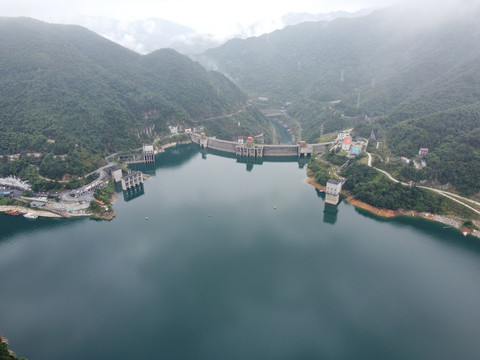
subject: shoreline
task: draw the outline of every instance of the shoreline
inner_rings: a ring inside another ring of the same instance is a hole
[[[480,231],[462,227],[464,221],[453,217],[442,215],[429,213],[419,212],[412,210],[405,210],[401,209],[397,210],[380,209],[356,199],[345,191],[342,191],[342,195],[346,196],[345,201],[353,206],[367,211],[377,216],[385,218],[391,218],[403,216],[419,218],[440,223],[458,230],[465,236],[470,235],[480,238]],[[315,187],[317,189],[324,192],[327,188],[315,182],[313,178],[308,177],[304,182]]]
[[[56,218],[60,218],[64,217],[60,215],[49,211],[33,209],[22,206],[7,206],[3,205],[1,206],[0,207],[0,212],[5,212],[9,209],[16,209],[22,212],[23,213],[22,215],[26,213],[32,213],[39,216],[39,217]]]
[[[192,143],[192,141],[190,140],[184,140],[182,141],[172,142],[162,145],[157,149],[154,150],[154,155],[165,152],[165,149],[179,145]]]

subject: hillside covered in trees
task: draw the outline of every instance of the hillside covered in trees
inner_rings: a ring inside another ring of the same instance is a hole
[[[478,181],[480,119],[478,115],[480,104],[480,26],[478,21],[480,6],[474,2],[461,1],[454,6],[439,3],[432,7],[424,5],[383,9],[366,16],[352,19],[339,19],[329,22],[310,22],[288,27],[260,37],[243,40],[235,39],[217,48],[206,51],[202,58],[203,63],[224,73],[251,94],[267,98],[278,106],[285,106],[289,114],[302,122],[304,139],[314,142],[320,135],[322,124],[326,133],[355,126],[357,135],[368,137],[372,130],[381,135],[381,140],[395,156],[410,156],[418,153],[420,147],[430,147],[428,163],[431,169],[427,181],[443,184],[451,184],[461,192],[468,194],[477,193],[480,189]]]
[[[219,73],[206,71],[202,66],[179,54],[173,50],[165,49],[143,56],[120,46],[78,26],[54,25],[27,18],[0,18],[0,154],[9,154],[38,151],[59,154],[69,153],[76,147],[82,147],[91,152],[111,152],[139,145],[136,132],[146,125],[154,125],[157,132],[167,131],[167,124],[191,125],[195,121],[236,111],[247,102],[247,97],[236,85]]]

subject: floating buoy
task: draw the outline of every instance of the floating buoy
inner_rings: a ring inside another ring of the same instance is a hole
[[[275,211],[277,207],[275,206],[273,208]]]
[[[146,220],[148,220],[148,216],[147,215]]]

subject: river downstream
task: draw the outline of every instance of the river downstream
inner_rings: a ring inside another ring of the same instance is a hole
[[[31,360],[80,359],[380,359],[480,359],[480,241],[436,223],[410,218],[380,219],[344,203],[328,208],[319,192],[305,182],[305,167],[295,162],[238,163],[237,159],[199,151],[195,144],[168,149],[157,157],[156,167],[149,170],[152,180],[146,181],[142,191],[120,197],[115,203],[116,218],[109,222],[86,219],[38,219],[34,222],[0,213],[0,329],[17,355]]]

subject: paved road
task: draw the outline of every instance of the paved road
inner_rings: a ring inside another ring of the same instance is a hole
[[[450,199],[458,203],[480,215],[480,211],[463,202],[466,201],[474,204],[480,206],[479,202],[445,191],[429,187],[423,186],[417,186],[420,188],[432,191]],[[376,170],[384,174],[391,180],[396,183],[400,183],[405,186],[410,186],[410,184],[402,182],[396,179],[389,173],[379,168],[373,167]],[[371,161],[371,154],[365,151],[369,158],[368,162],[368,166],[372,168]],[[462,201],[458,200],[461,199]]]

